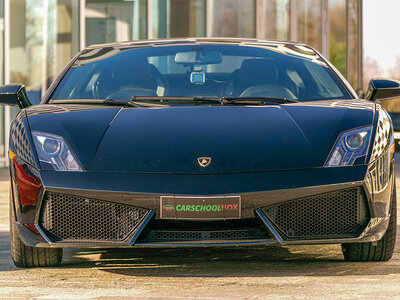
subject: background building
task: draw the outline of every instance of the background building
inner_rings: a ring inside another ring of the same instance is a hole
[[[152,38],[195,37],[242,37],[266,39],[293,40],[304,42],[314,47],[326,57],[345,75],[356,90],[362,89],[362,0],[356,0],[0,0],[0,84],[19,82],[25,84],[32,102],[38,103],[41,96],[57,74],[78,51],[87,45],[110,42]],[[0,163],[6,163],[6,150],[8,146],[9,121],[15,116],[17,109],[6,107],[0,107]]]

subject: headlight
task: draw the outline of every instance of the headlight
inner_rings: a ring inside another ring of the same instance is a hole
[[[371,134],[371,126],[356,129],[342,133],[332,151],[330,155],[326,164],[326,167],[351,166],[357,158],[365,156],[367,153],[370,138]]]
[[[71,150],[68,145],[62,137],[45,133],[37,132],[32,132],[32,134],[36,150],[40,161],[46,163],[51,164],[55,171],[82,171],[82,169],[76,158]]]

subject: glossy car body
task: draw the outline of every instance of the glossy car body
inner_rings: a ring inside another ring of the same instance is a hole
[[[384,109],[374,102],[359,99],[349,85],[333,67],[316,53],[304,50],[306,45],[252,40],[181,39],[148,41],[95,46],[85,50],[75,58],[48,90],[41,104],[22,109],[11,125],[10,141],[11,213],[15,214],[17,233],[26,245],[36,247],[197,246],[222,245],[303,244],[372,242],[379,241],[385,233],[389,222],[391,196],[394,184],[393,133],[390,119]],[[317,60],[332,72],[348,97],[298,102],[269,103],[264,105],[170,105],[148,108],[52,101],[56,89],[71,67],[83,65],[83,55],[87,63],[109,57],[127,49],[167,47],[181,45],[219,45],[264,48],[291,56],[307,56],[309,60]],[[32,133],[63,137],[77,159],[81,172],[59,171],[40,160]],[[361,128],[370,128],[367,151],[348,166],[327,166],[333,150],[343,134]],[[217,208],[239,201],[239,214],[232,217],[220,214],[214,219],[212,214],[195,215],[201,204],[208,201]],[[186,213],[173,212],[165,219],[167,200],[174,204],[174,210],[182,209],[182,203],[187,202]]]

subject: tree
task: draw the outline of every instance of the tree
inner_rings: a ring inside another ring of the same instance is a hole
[[[393,79],[397,79],[400,80],[400,55],[397,55],[396,58],[394,66],[391,68],[389,68],[388,73],[389,77]]]
[[[375,77],[379,77],[383,75],[383,71],[377,60],[371,57],[367,56],[364,60],[364,64],[363,69],[364,69],[363,82],[364,91],[366,91],[368,87],[368,83],[370,79]]]

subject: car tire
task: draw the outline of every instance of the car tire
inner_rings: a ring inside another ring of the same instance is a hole
[[[41,267],[56,267],[61,264],[62,256],[62,248],[53,248],[33,247],[25,245],[19,236],[17,232],[14,215],[10,210],[10,231],[11,251],[11,255],[14,262],[15,266],[24,268]]]
[[[396,184],[394,183],[393,191],[391,198],[391,211],[388,228],[382,239],[377,242],[375,246],[370,242],[364,243],[356,243],[342,244],[342,250],[344,257],[345,261],[352,261],[356,262],[365,261],[388,261],[392,256],[394,251],[396,238],[397,216]]]

